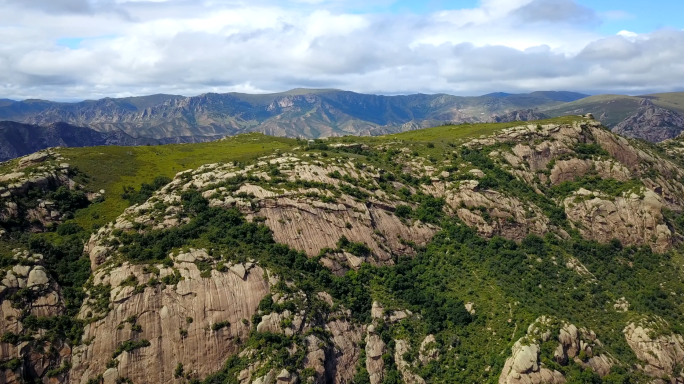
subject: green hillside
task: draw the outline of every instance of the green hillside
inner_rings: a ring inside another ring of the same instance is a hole
[[[293,382],[323,384],[333,381],[358,384],[441,383],[512,383],[555,374],[558,383],[617,384],[675,383],[684,376],[684,338],[684,260],[681,240],[684,233],[684,166],[658,145],[619,138],[597,122],[573,115],[526,123],[449,125],[376,137],[344,137],[313,141],[244,134],[211,143],[132,147],[59,148],[0,164],[0,187],[6,203],[0,213],[0,271],[5,276],[0,287],[2,346],[9,353],[0,359],[0,379],[95,384],[147,382],[223,384]],[[609,96],[592,100],[607,105],[625,100]],[[53,304],[41,307],[54,294]]]
[[[600,95],[589,97],[549,108],[541,108],[544,113],[551,116],[582,115],[588,113],[592,113],[605,124],[609,126],[613,126],[627,118],[633,115],[640,106],[641,99],[638,97],[619,95]]]
[[[656,105],[666,109],[673,110],[681,114],[684,114],[684,93],[680,92],[676,93],[665,93],[646,95],[640,97],[646,98],[652,101]]]

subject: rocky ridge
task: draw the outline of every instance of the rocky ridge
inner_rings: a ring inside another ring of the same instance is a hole
[[[639,108],[634,115],[629,117],[612,128],[612,131],[621,135],[632,138],[637,138],[652,142],[660,142],[677,137],[684,131],[684,116],[674,111],[668,110],[654,105],[649,99],[644,99],[641,104],[643,107]]]
[[[593,120],[585,119],[569,123],[523,125],[448,146],[439,159],[427,144],[425,153],[405,142],[313,144],[259,158],[251,163],[210,164],[180,173],[144,203],[129,207],[113,222],[95,231],[84,246],[92,271],[77,318],[84,326],[79,343],[65,344],[64,352],[39,361],[28,353],[9,349],[2,356],[21,356],[21,371],[5,369],[5,382],[18,382],[22,377],[83,383],[190,381],[214,377],[261,384],[298,382],[349,383],[364,373],[371,384],[397,379],[422,384],[436,365],[457,364],[459,343],[467,336],[409,330],[431,320],[431,311],[409,311],[406,297],[389,299],[392,288],[400,292],[400,282],[377,288],[367,318],[352,299],[363,297],[357,292],[347,296],[339,286],[344,279],[362,279],[370,266],[386,273],[403,259],[418,257],[436,241],[444,241],[446,226],[467,226],[496,245],[502,237],[521,243],[544,236],[552,242],[580,238],[607,243],[617,238],[623,247],[646,247],[658,252],[672,251],[680,243],[680,230],[672,215],[682,211],[684,190],[680,165],[650,148],[610,133]],[[614,367],[630,367],[630,362],[611,356],[594,332],[557,317],[540,317],[513,346],[510,358],[497,368],[499,383],[566,383],[565,369],[585,369],[603,378],[615,373]],[[639,362],[634,369],[652,379],[676,381],[682,357],[681,336],[662,325],[663,334],[652,334],[653,324],[627,322],[623,337]],[[59,285],[40,266],[40,257],[17,250],[30,267],[6,270],[2,293],[39,280],[54,293],[46,297],[51,309],[39,316],[58,316],[63,312]],[[548,262],[576,274],[576,286],[597,284],[596,270],[565,254],[557,254]],[[480,317],[480,302],[454,301],[444,324]],[[624,297],[607,297],[611,314],[631,315],[635,309]],[[56,151],[17,161],[27,167],[64,161]],[[5,315],[0,325],[18,334],[23,331],[21,322],[11,322]],[[327,274],[325,290],[306,279]],[[530,268],[547,262],[529,253]],[[546,345],[553,344],[552,355],[544,356]],[[13,301],[3,296],[3,312]]]

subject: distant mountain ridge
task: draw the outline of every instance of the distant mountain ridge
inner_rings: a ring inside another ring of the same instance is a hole
[[[540,108],[544,114],[554,117],[569,115],[582,115],[590,112],[599,120],[615,132],[628,137],[641,139],[653,142],[659,142],[676,137],[684,131],[684,93],[665,93],[649,95],[637,96],[613,95],[598,95],[550,107]]]
[[[331,89],[294,89],[287,92],[272,94],[209,93],[191,97],[163,94],[128,98],[91,100],[75,103],[61,103],[39,100],[27,100],[0,104],[0,120],[7,120],[43,126],[58,122],[88,127],[101,132],[122,131],[131,136],[164,139],[176,137],[231,135],[244,132],[258,132],[279,136],[315,138],[325,136],[358,135],[375,135],[399,132],[411,127],[427,127],[449,122],[474,122],[489,121],[494,115],[503,115],[517,110],[550,107],[587,96],[571,92],[535,92],[528,94],[499,93],[475,97],[463,97],[440,94],[431,95],[419,94],[400,96],[371,95]]]
[[[500,92],[468,97],[443,94],[418,94],[391,96],[366,94],[334,89],[313,89],[297,88],[286,92],[269,94],[208,93],[190,97],[167,94],[120,98],[108,98],[71,103],[64,103],[33,99],[21,101],[0,99],[0,121],[13,121],[44,127],[60,122],[79,127],[86,127],[101,133],[122,133],[132,138],[162,141],[179,140],[205,141],[212,138],[251,132],[257,132],[275,136],[313,138],[353,135],[365,136],[389,134],[446,124],[489,122],[527,121],[559,116],[592,114],[606,126],[617,129],[624,135],[651,141],[660,141],[675,137],[684,130],[684,116],[684,93],[670,93],[639,96],[611,95],[588,96],[580,93],[561,91],[539,91],[523,94]],[[662,112],[643,114],[644,102],[652,103],[654,108],[660,108]]]
[[[65,123],[53,123],[48,126],[41,126],[4,121],[0,121],[0,161],[4,161],[52,147],[82,147],[115,145],[124,146],[152,145],[212,141],[221,136],[179,137],[159,139],[147,138],[135,138],[122,131],[99,132],[89,128],[75,126]]]

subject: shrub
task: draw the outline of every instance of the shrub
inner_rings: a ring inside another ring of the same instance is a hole
[[[212,324],[211,330],[212,329],[213,331],[217,331],[221,329],[226,328],[231,326],[230,322],[226,320],[227,321],[222,321]]]
[[[395,214],[397,217],[404,218],[408,218],[412,216],[413,212],[413,208],[407,205],[398,205],[395,210]]]
[[[131,340],[126,341],[119,345],[116,349],[112,354],[112,359],[116,359],[121,353],[126,352],[131,352],[138,349],[147,347],[152,344],[147,340],[144,339],[139,341]]]

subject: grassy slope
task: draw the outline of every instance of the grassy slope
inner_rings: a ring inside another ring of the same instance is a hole
[[[599,95],[589,97],[569,103],[543,110],[545,114],[552,116],[577,115],[581,114],[592,113],[606,125],[612,126],[634,114],[640,106],[640,98],[636,97],[620,95]]]
[[[646,95],[642,97],[648,98],[655,104],[663,108],[673,110],[679,113],[684,114],[684,93],[681,92],[677,93],[665,93]]]
[[[98,191],[104,188],[107,197],[103,203],[95,204],[77,213],[75,221],[88,230],[95,224],[102,225],[113,220],[128,206],[128,202],[120,198],[124,186],[133,186],[138,187],[143,183],[148,183],[158,176],[172,177],[180,171],[199,167],[204,164],[221,162],[244,161],[270,153],[275,149],[285,150],[291,148],[296,144],[296,140],[264,136],[259,134],[247,134],[216,142],[193,144],[179,144],[159,146],[121,147],[116,146],[102,147],[72,148],[60,150],[69,163],[88,175],[90,179],[78,181],[84,182],[91,191]]]

